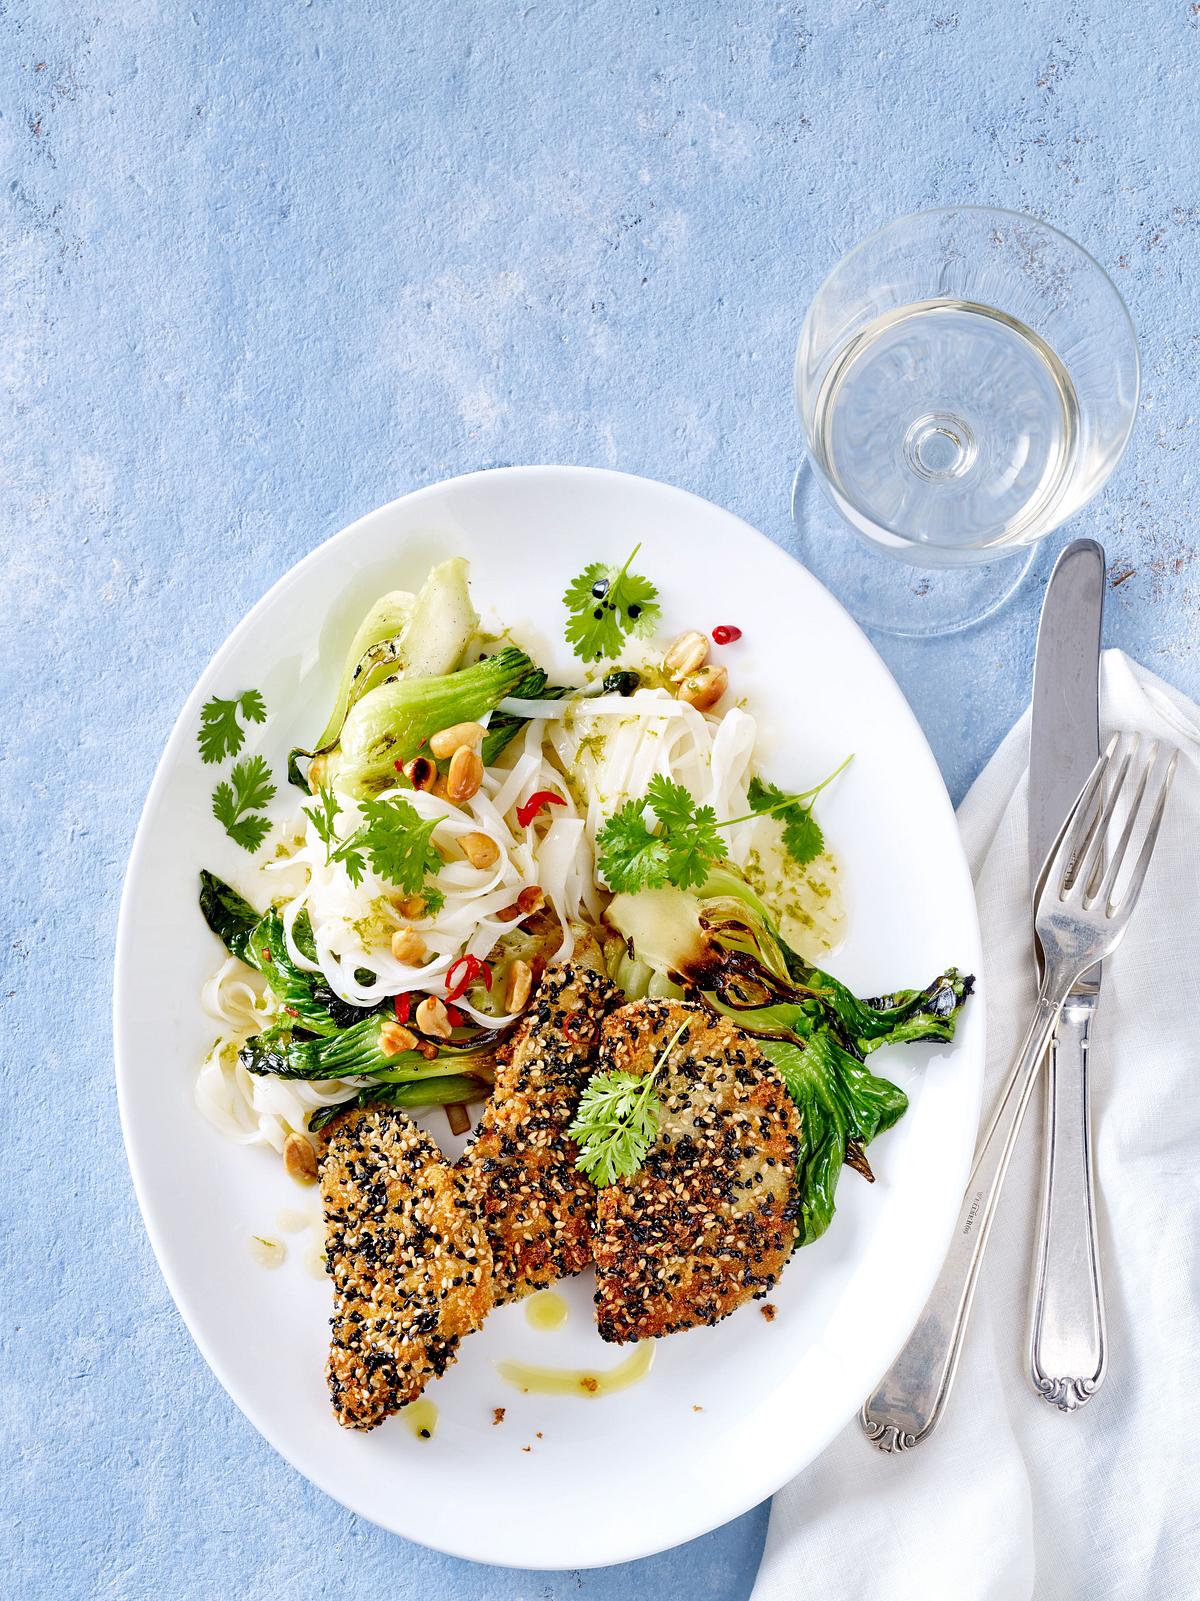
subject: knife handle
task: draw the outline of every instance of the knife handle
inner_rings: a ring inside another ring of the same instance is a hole
[[[1046,1116],[1041,1201],[1029,1320],[1029,1377],[1039,1396],[1064,1412],[1074,1411],[1090,1398],[1104,1378],[1107,1352],[1102,1286],[1097,1243],[1089,1096],[1089,1037],[1096,996],[1069,996],[1047,1055]]]

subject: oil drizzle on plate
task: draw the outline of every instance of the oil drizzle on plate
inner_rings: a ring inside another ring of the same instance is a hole
[[[536,1292],[526,1301],[525,1310],[527,1320],[534,1328],[544,1331],[550,1331],[561,1327],[567,1319],[569,1310],[566,1300],[555,1291],[547,1289]]]
[[[642,1380],[649,1373],[654,1357],[654,1341],[648,1340],[639,1343],[628,1357],[611,1369],[567,1369],[543,1367],[510,1360],[499,1361],[496,1365],[500,1377],[525,1393],[556,1395],[575,1395],[591,1398],[611,1394],[628,1388]]]
[[[286,1247],[281,1242],[265,1236],[251,1235],[249,1243],[250,1254],[259,1265],[268,1269],[275,1269],[281,1266],[286,1256]]]
[[[438,1408],[431,1400],[420,1399],[403,1408],[401,1413],[411,1432],[418,1438],[424,1440],[432,1439],[436,1431],[438,1420]]]

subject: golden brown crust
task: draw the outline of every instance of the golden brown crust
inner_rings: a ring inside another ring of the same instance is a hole
[[[578,1149],[566,1133],[594,1064],[604,1010],[620,1003],[620,994],[602,975],[578,966],[568,965],[547,969],[505,1060],[498,1058],[495,1087],[476,1134],[458,1163],[467,1193],[484,1218],[492,1251],[496,1302],[515,1300],[585,1267],[591,1260],[591,1230],[596,1193],[590,1181],[574,1167]]]
[[[434,1142],[401,1111],[372,1106],[341,1114],[322,1132],[320,1154],[320,1181],[326,1228],[327,1267],[335,1289],[327,1374],[335,1415],[344,1426],[368,1430],[417,1397],[430,1379],[440,1375],[454,1358],[459,1337],[477,1328],[493,1304],[490,1248],[482,1224],[464,1198],[461,1183]]]
[[[755,1045],[724,1019],[714,1019],[699,1006],[663,999],[632,1002],[605,1018],[598,1071],[620,1070],[640,1076],[650,1071],[680,1024],[690,1019],[688,1031],[671,1052],[655,1083],[661,1110],[658,1136],[639,1171],[599,1192],[594,1244],[597,1279],[597,1324],[602,1338],[615,1342],[650,1338],[713,1322],[774,1286],[794,1244],[795,1231],[794,1177],[800,1118],[782,1083]]]

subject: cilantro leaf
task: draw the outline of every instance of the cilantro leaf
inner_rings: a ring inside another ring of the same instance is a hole
[[[649,580],[628,570],[641,545],[634,548],[622,568],[599,562],[592,563],[571,582],[562,599],[570,614],[566,627],[566,637],[576,655],[586,662],[612,658],[618,656],[628,635],[644,636],[652,631],[661,613],[656,586]]]
[[[437,874],[443,861],[431,839],[439,820],[436,816],[423,819],[410,802],[399,797],[383,800],[368,799],[362,802],[360,808],[366,820],[362,832],[363,844],[375,873],[408,892],[422,891],[426,874]]]
[[[246,721],[261,724],[266,721],[266,711],[265,702],[260,692],[253,688],[244,692],[239,699],[239,703],[242,714]]]
[[[332,849],[337,842],[336,819],[343,809],[333,789],[322,785],[318,790],[316,807],[303,807],[302,809],[312,822],[318,836],[326,848],[326,864],[330,862]]]
[[[267,762],[260,754],[237,763],[231,770],[229,780],[220,782],[214,790],[212,804],[213,813],[231,839],[251,853],[260,848],[270,828],[269,818],[257,814],[277,794]]]
[[[677,1028],[648,1073],[639,1076],[620,1069],[593,1075],[583,1093],[568,1132],[580,1148],[575,1165],[600,1189],[638,1171],[657,1136],[661,1109],[654,1082],[691,1022],[690,1014]]]
[[[327,862],[341,862],[355,887],[362,883],[368,861],[375,874],[409,893],[422,895],[429,915],[444,905],[444,895],[437,887],[426,883],[426,875],[437,875],[443,863],[432,837],[440,818],[422,818],[410,802],[400,797],[362,800],[359,807],[363,822],[347,839],[329,849],[335,838],[334,821],[341,805],[331,791],[321,790],[318,794],[319,811],[307,811],[327,848]]]
[[[652,831],[645,819],[643,801],[634,799],[626,802],[606,821],[597,834],[598,861],[599,869],[610,888],[617,892],[662,886],[667,880],[668,852],[666,842]]]
[[[360,836],[356,833],[344,842],[327,857],[327,863],[340,862],[344,865],[351,883],[356,887],[361,885],[365,873],[366,863],[365,856],[358,843]]]
[[[823,832],[816,820],[810,807],[793,815],[785,815],[783,823],[783,841],[786,851],[797,865],[806,865],[821,855],[825,847]]]
[[[650,1076],[636,1076],[622,1070],[594,1075],[580,1098],[576,1114],[568,1132],[580,1147],[576,1165],[598,1188],[606,1187],[639,1170],[657,1133],[657,1097],[653,1095]]]
[[[689,791],[683,786],[657,774],[648,785],[646,797],[662,827],[668,853],[667,875],[670,882],[680,888],[697,887],[703,883],[712,865],[725,859],[728,855],[726,842],[717,831],[719,827],[715,811],[709,806],[697,806]]]
[[[659,774],[650,781],[644,799],[628,801],[604,824],[597,836],[599,869],[610,888],[618,892],[660,887],[668,883],[684,889],[702,885],[713,865],[727,858],[727,845],[717,830],[721,827],[711,806],[698,806],[687,788]],[[653,809],[657,826],[652,829],[645,817],[645,807]]]
[[[796,865],[806,865],[820,855],[824,848],[823,833],[812,812],[812,801],[805,802],[804,797],[790,796],[773,784],[765,783],[755,776],[748,787],[748,800],[752,813],[776,816],[782,825],[782,838],[785,849]]]
[[[785,850],[796,865],[803,866],[817,858],[824,850],[824,835],[813,814],[813,806],[817,797],[844,769],[852,757],[848,757],[819,784],[799,794],[791,795],[757,777],[751,778],[747,794],[752,815],[775,815],[782,825],[782,839]]]
[[[265,702],[259,691],[251,689],[232,700],[214,696],[202,708],[198,740],[201,757],[206,764],[212,764],[239,753],[244,742],[245,732],[238,719],[239,706],[247,722],[263,723],[266,718]]]
[[[645,800],[653,809],[660,823],[667,829],[686,827],[691,820],[695,809],[694,799],[685,786],[661,774],[657,774],[648,782]]]

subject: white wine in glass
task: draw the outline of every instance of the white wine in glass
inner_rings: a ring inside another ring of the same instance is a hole
[[[796,510],[804,559],[868,627],[910,635],[954,632],[989,614],[1013,591],[1029,562],[1033,545],[1084,505],[1112,471],[1129,437],[1138,395],[1137,345],[1127,313],[1111,281],[1080,247],[1035,219],[978,208],[957,208],[900,219],[858,246],[827,277],[808,312],[797,353],[796,386],[809,462],[797,481]],[[865,544],[855,541],[828,515],[828,501]]]

